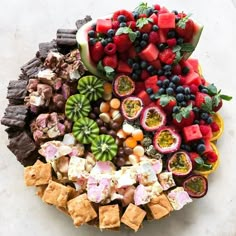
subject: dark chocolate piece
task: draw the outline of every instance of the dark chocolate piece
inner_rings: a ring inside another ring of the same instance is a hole
[[[47,56],[49,52],[49,51],[58,52],[57,45],[56,41],[54,40],[50,41],[52,42],[40,43],[39,46],[39,53],[38,51],[37,56],[42,60],[44,60]]]
[[[37,148],[34,142],[33,141],[25,131],[24,131],[11,138],[10,137],[10,141],[8,147],[16,157],[19,162],[23,165],[26,166],[33,165],[37,159],[38,155],[37,150]]]
[[[74,34],[74,36],[77,32],[77,29],[58,29],[57,32],[57,34]]]
[[[25,74],[30,78],[36,77],[39,71],[42,66],[42,63],[40,59],[35,57],[36,58],[31,59],[31,60],[21,67],[22,72]]]
[[[75,46],[77,43],[76,38],[57,38],[57,40],[56,40],[58,45],[71,46]]]
[[[9,99],[11,104],[23,104],[24,99],[27,94],[27,90],[26,88],[28,81],[24,80],[13,80],[9,82],[8,88],[7,99]]]
[[[76,24],[77,29],[81,28],[83,25],[92,20],[91,16],[88,16],[88,15],[83,19],[81,19],[77,20],[75,24]]]

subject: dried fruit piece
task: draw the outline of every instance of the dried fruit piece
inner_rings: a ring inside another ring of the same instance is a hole
[[[65,113],[67,117],[71,120],[75,122],[76,121],[81,117],[86,117],[89,113],[91,111],[91,107],[88,99],[87,96],[81,94],[77,94],[69,97],[66,103],[65,109]]]
[[[99,129],[97,123],[91,119],[90,119],[86,117],[83,117],[74,123],[74,124],[72,132],[75,137],[80,143],[87,144],[91,143],[98,135],[99,133]]]

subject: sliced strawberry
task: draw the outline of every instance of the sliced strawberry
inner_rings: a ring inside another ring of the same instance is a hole
[[[115,12],[114,13],[112,18],[114,22],[115,21],[117,20],[119,15],[123,15],[125,16],[127,21],[134,21],[134,18],[132,12],[122,9],[123,10],[119,10]]]
[[[205,158],[206,156],[207,161],[211,163],[215,163],[218,159],[218,158],[217,154],[213,151],[209,151],[209,152],[204,153]]]
[[[172,64],[175,58],[175,53],[169,48],[168,48],[163,51],[159,53],[159,57],[162,62],[166,64],[170,64],[168,65]]]
[[[115,35],[113,38],[113,40],[117,47],[117,51],[121,53],[124,52],[130,48],[132,44],[132,42],[131,42],[128,34],[122,34],[120,35]]]
[[[99,41],[94,44],[96,45],[91,46],[90,49],[90,54],[93,61],[97,63],[102,58],[104,54],[104,49],[100,41]]]
[[[114,69],[117,67],[118,63],[117,59],[117,55],[116,54],[111,56],[106,56],[104,57],[102,63],[103,61],[103,65],[104,67],[107,66],[112,67]]]

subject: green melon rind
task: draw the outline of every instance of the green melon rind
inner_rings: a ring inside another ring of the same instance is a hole
[[[195,28],[196,26],[195,31],[193,38],[189,43],[193,45],[194,47],[195,48],[196,48],[201,36],[204,26],[200,24],[195,21],[194,20]],[[191,56],[193,52],[188,52],[184,53],[183,59],[184,58],[186,60]]]
[[[100,78],[107,80],[107,78],[101,73],[97,70],[97,66],[96,65],[89,56],[90,54],[89,50],[88,37],[87,32],[92,28],[90,27],[94,24],[96,24],[96,20],[92,20],[82,26],[77,32],[76,37],[78,45],[80,52],[81,58],[86,68],[93,74],[99,77]]]
[[[87,98],[87,96],[80,94],[76,94],[69,97],[66,102],[65,109],[65,113],[67,117],[68,118],[73,121],[75,122],[76,121],[81,117],[86,117],[89,113],[91,110],[91,106],[89,101]]]
[[[102,97],[104,91],[103,86],[103,82],[97,77],[92,75],[88,75],[81,78],[80,79],[78,83],[77,89],[79,90],[81,94],[87,95],[88,99],[91,101],[95,101]]]
[[[72,132],[74,136],[80,143],[85,144],[90,144],[99,134],[99,128],[96,122],[86,117],[83,117],[74,123],[73,127]],[[85,126],[90,131],[87,135],[84,131],[85,131]]]

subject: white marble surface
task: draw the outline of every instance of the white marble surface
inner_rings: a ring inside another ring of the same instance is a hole
[[[221,155],[221,166],[209,179],[209,191],[206,197],[187,206],[182,210],[174,213],[168,218],[157,222],[145,223],[143,228],[135,235],[163,235],[172,236],[177,235],[186,236],[190,235],[195,236],[236,236],[236,190],[235,186],[236,178],[236,159],[235,155],[236,137],[236,125],[235,121],[236,113],[236,95],[235,91],[236,85],[235,61],[236,45],[236,0],[197,0],[181,0],[163,1],[158,1],[170,9],[175,9],[193,13],[193,17],[205,25],[201,40],[194,55],[199,58],[207,80],[212,81],[226,93],[235,96],[232,102],[225,104],[221,113],[225,120],[225,132],[222,138],[217,142]],[[49,1],[45,0],[34,1],[30,0],[1,0],[0,15],[0,101],[1,117],[7,104],[6,95],[6,90],[9,80],[16,79],[19,73],[19,67],[33,57],[39,42],[49,41],[55,37],[56,28],[73,27],[75,20],[87,14],[91,14],[94,18],[124,7],[132,9],[141,1],[127,0],[121,0],[117,1],[105,0],[96,1],[92,0],[53,0]],[[40,199],[35,196],[34,189],[25,187],[23,181],[23,167],[16,161],[14,156],[6,147],[8,140],[3,126],[0,126],[1,136],[0,145],[1,149],[0,166],[0,236],[31,235],[37,236],[92,235],[110,235],[114,232],[100,232],[94,228],[85,226],[78,229],[74,228],[71,220],[66,216],[60,213],[54,208],[42,203]],[[123,231],[115,235],[134,235],[131,231]],[[155,1],[148,1],[154,4]]]

